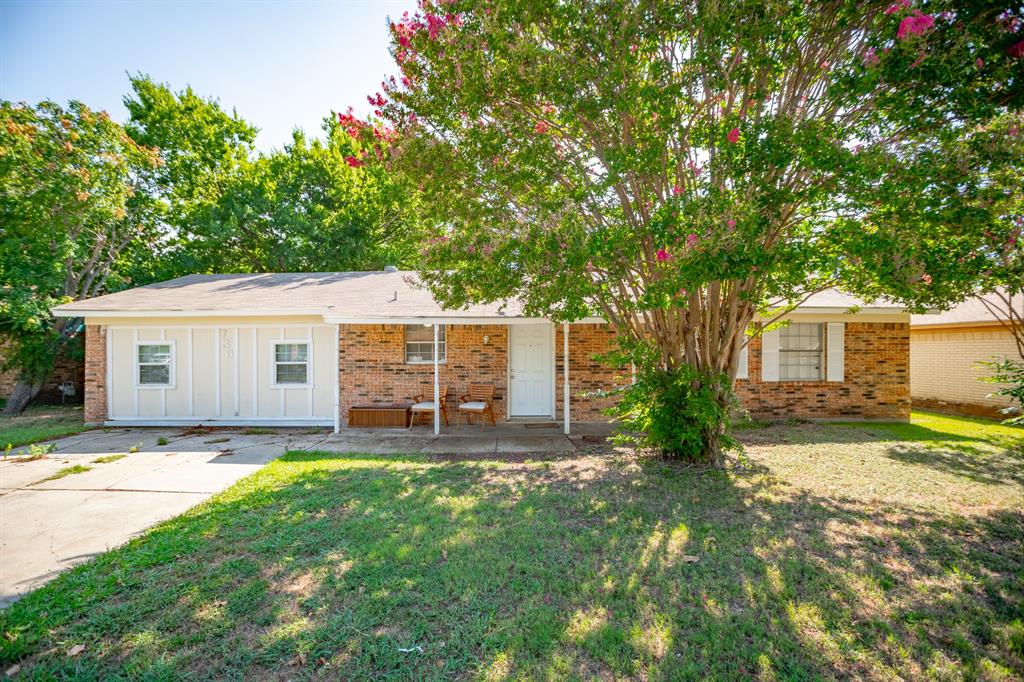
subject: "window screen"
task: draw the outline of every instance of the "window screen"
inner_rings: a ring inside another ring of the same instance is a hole
[[[779,380],[821,380],[823,376],[823,358],[822,325],[811,323],[793,323],[779,330]]]
[[[139,344],[137,348],[137,365],[138,369],[137,382],[140,386],[171,386],[173,353],[171,344],[163,343]]]
[[[285,385],[289,384],[304,385],[308,383],[309,365],[309,352],[308,343],[281,342],[274,344],[274,371],[275,383]]]
[[[411,364],[434,363],[433,352],[434,338],[433,325],[412,324],[406,326],[406,362]],[[446,362],[446,329],[445,325],[440,325],[438,331],[438,362]]]

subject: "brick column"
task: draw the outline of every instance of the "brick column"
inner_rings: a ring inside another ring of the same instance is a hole
[[[96,325],[87,325],[85,340],[85,364],[84,375],[85,385],[84,408],[84,419],[85,423],[102,424],[107,418],[107,395],[106,338],[107,330],[104,326]]]

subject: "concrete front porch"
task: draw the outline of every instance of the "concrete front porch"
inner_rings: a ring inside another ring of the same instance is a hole
[[[377,454],[413,453],[450,454],[489,454],[570,453],[575,452],[579,443],[605,438],[614,432],[614,426],[606,423],[573,423],[570,437],[562,433],[562,425],[553,421],[534,421],[500,421],[496,426],[486,425],[481,429],[479,425],[441,426],[439,435],[434,435],[432,424],[415,425],[411,429],[393,428],[347,428],[336,434],[332,434],[316,445],[315,450],[335,452],[361,452]]]

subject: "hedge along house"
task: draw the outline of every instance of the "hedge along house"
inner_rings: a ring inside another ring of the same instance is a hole
[[[415,272],[380,272],[194,275],[56,307],[54,315],[82,317],[86,322],[85,417],[87,422],[114,425],[254,425],[346,427],[353,406],[409,404],[425,383],[436,392],[446,386],[453,398],[465,392],[470,382],[492,383],[496,386],[495,413],[508,419],[557,420],[568,433],[571,421],[602,421],[610,399],[593,393],[631,381],[629,368],[608,368],[595,358],[613,347],[615,332],[599,318],[555,325],[547,319],[527,317],[515,301],[447,311],[424,289],[415,285]],[[837,291],[815,295],[787,315],[790,325],[753,338],[741,355],[737,393],[753,416],[773,418],[861,418],[906,419],[909,415],[909,314],[891,303],[867,306]],[[435,415],[434,432],[440,431],[440,415]]]

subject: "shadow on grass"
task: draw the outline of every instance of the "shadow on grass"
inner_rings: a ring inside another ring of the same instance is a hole
[[[859,446],[869,446],[862,451],[868,453],[870,448],[900,462],[928,467],[988,485],[1003,485],[1011,481],[1024,486],[1024,429],[1019,438],[986,432],[960,434],[937,430],[918,424],[895,422],[864,423],[833,422],[776,425],[741,431],[738,436],[746,445],[787,447],[791,445],[839,445],[845,447],[832,453],[855,455],[860,453]],[[970,421],[961,418],[961,423]]]
[[[965,477],[977,482],[989,485],[1002,485],[1011,480],[1024,486],[1024,451],[1013,449],[1000,449],[995,451],[963,443],[953,443],[938,447],[928,447],[903,444],[893,446],[887,449],[888,456],[901,462],[926,466],[951,474]]]
[[[1010,676],[1024,674],[1024,628],[1021,624],[1024,589],[1024,515],[1018,510],[969,519],[900,508],[879,509],[851,498],[831,499],[786,489],[757,466],[732,476],[601,456],[541,464],[433,463],[421,458],[293,453],[201,507],[57,579],[0,614],[2,665],[19,661],[26,677],[268,678],[437,679],[467,676],[668,678],[957,676],[1002,669]],[[87,648],[73,659],[65,654],[76,643]]]

